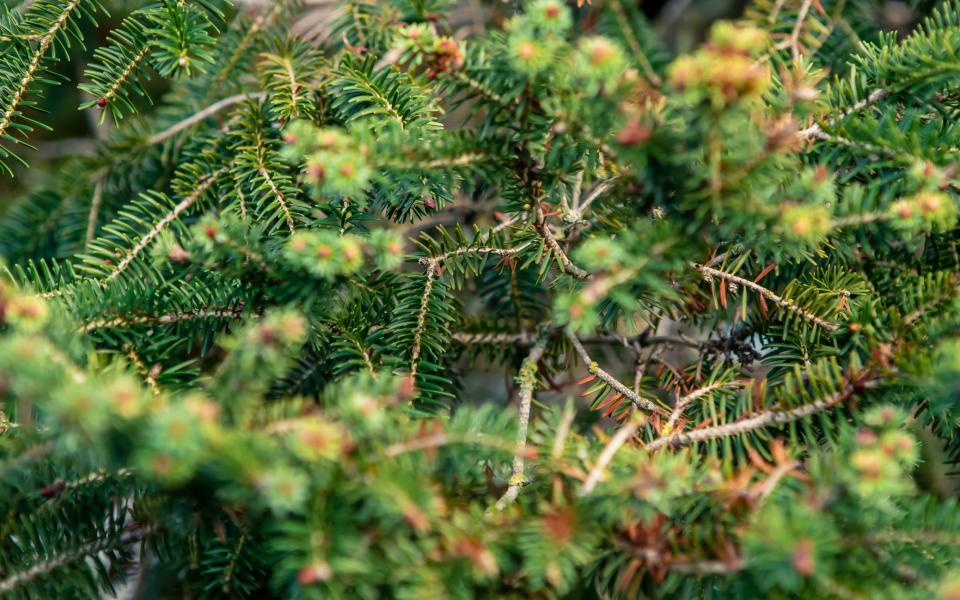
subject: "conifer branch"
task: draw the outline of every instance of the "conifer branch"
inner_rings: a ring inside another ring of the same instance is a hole
[[[429,303],[433,290],[435,279],[438,275],[444,262],[454,257],[471,254],[486,255],[509,256],[522,251],[529,244],[525,244],[517,248],[473,247],[459,248],[436,256],[419,258],[419,263],[427,266],[426,273],[426,282],[421,298],[420,306],[417,316],[417,324],[414,332],[411,355],[411,365],[410,370],[411,376],[415,377],[417,373],[419,360],[422,349],[422,337],[425,330],[429,309]]]
[[[351,337],[350,340],[357,349],[361,356],[364,362],[364,364],[371,376],[375,379],[377,378],[377,371],[372,361],[369,350],[362,345],[357,339]]]
[[[248,538],[246,532],[242,532],[232,553],[229,561],[221,580],[223,584],[222,588],[224,592],[229,593],[233,590],[231,590],[230,582],[235,568],[241,552]]]
[[[422,257],[418,259],[419,263],[427,266],[442,267],[443,263],[452,258],[465,255],[492,255],[504,257],[511,256],[523,251],[530,243],[526,243],[514,248],[480,247],[466,247],[446,252],[436,256],[426,257]]]
[[[536,221],[535,228],[547,245],[551,254],[558,260],[562,272],[569,274],[579,280],[588,280],[592,277],[588,272],[577,266],[566,254],[560,246],[556,238],[550,229],[548,224],[542,207],[538,206],[536,210]]]
[[[281,10],[282,2],[271,2],[268,10],[259,14],[242,37],[230,57],[216,75],[215,80],[218,83],[223,83],[227,79],[241,59],[244,53],[250,46],[264,27],[266,25],[273,22]]]
[[[644,398],[623,384],[618,380],[604,370],[594,361],[589,356],[578,337],[571,332],[567,332],[567,336],[580,358],[587,366],[590,373],[630,400],[637,408],[659,414],[665,415],[665,411],[649,399]]]
[[[19,106],[32,82],[38,73],[43,58],[50,46],[61,31],[72,14],[82,0],[70,0],[57,19],[53,21],[49,29],[39,39],[39,44],[25,72],[20,78],[20,83],[7,104],[6,109],[0,117],[0,139],[10,136],[7,132],[12,125]]]
[[[126,269],[141,253],[159,235],[182,213],[191,207],[207,190],[224,170],[224,169],[209,175],[197,183],[197,187],[152,227],[127,253],[117,266],[103,281],[109,282],[120,276]]]
[[[650,451],[654,451],[664,447],[677,448],[692,445],[700,442],[740,435],[770,426],[786,424],[804,418],[833,407],[848,399],[860,388],[872,386],[874,382],[867,380],[856,384],[848,382],[837,392],[825,398],[817,400],[789,410],[770,410],[759,413],[751,417],[730,423],[659,438],[649,443],[644,447]]]
[[[284,194],[275,183],[269,173],[261,158],[258,172],[267,184],[272,193],[280,206],[284,215],[285,222],[290,232],[294,233],[296,229],[287,200]]]
[[[668,429],[672,429],[683,414],[685,410],[690,404],[698,399],[715,391],[722,389],[738,387],[742,387],[745,383],[736,381],[730,382],[721,381],[716,383],[710,384],[693,391],[678,399],[667,423]]]
[[[843,0],[826,10],[815,0],[758,0],[739,21],[711,24],[708,43],[669,60],[642,12],[618,0],[575,11],[570,0],[522,2],[507,24],[482,19],[455,32],[438,23],[464,21],[437,9],[451,2],[325,0],[290,30],[300,8],[284,0],[224,13],[220,3],[165,0],[129,14],[84,69],[82,109],[100,106],[117,120],[138,109],[148,78],[177,78],[159,110],[109,132],[84,157],[48,167],[0,217],[0,367],[0,535],[23,551],[0,553],[0,596],[105,595],[138,562],[137,595],[165,597],[196,589],[254,598],[277,591],[397,596],[411,580],[469,596],[493,589],[561,598],[592,586],[596,594],[784,596],[803,586],[836,595],[882,595],[891,585],[952,583],[939,543],[960,531],[955,504],[914,485],[918,439],[902,420],[916,418],[950,456],[958,453],[952,392],[960,346],[951,309],[958,261],[954,110],[960,41],[960,0],[940,4],[910,33],[875,35],[875,15],[856,13],[863,44],[835,37],[855,8]],[[43,102],[33,89],[65,76],[59,58],[93,34],[79,19],[99,9],[96,0],[37,0],[27,13],[0,15],[0,139],[29,147]],[[156,531],[158,554],[136,551],[127,521],[157,522],[189,505],[191,513]],[[481,391],[502,371],[515,408],[505,413]],[[820,65],[850,65],[850,76],[830,83],[797,56],[816,54]],[[919,528],[908,569],[899,568],[888,545]],[[320,23],[342,41],[319,47],[292,34]],[[534,411],[545,385],[553,398],[579,388],[584,400]],[[853,492],[807,511],[809,489]],[[821,560],[862,544],[861,564]],[[393,540],[423,540],[398,553]],[[796,458],[817,454],[807,470]]]
[[[890,91],[884,88],[879,88],[872,91],[867,97],[851,106],[841,113],[839,117],[829,120],[827,125],[832,126],[836,123],[845,119],[849,116],[885,99],[890,95]],[[806,139],[826,135],[819,123],[814,123],[813,125],[797,132],[797,137],[801,139]]]
[[[148,530],[139,530],[127,533],[115,539],[111,538],[95,539],[73,550],[47,559],[32,566],[24,571],[12,574],[0,581],[0,593],[10,593],[15,591],[36,578],[46,575],[62,567],[98,554],[105,551],[119,549],[138,542],[147,535]]]
[[[120,468],[113,472],[102,469],[97,470],[79,478],[64,482],[61,480],[56,484],[57,495],[48,499],[47,503],[51,502],[54,498],[71,491],[80,488],[93,484],[100,483],[110,478],[128,478],[133,476],[134,472],[132,469],[124,468]]]
[[[534,333],[473,333],[457,332],[453,334],[453,339],[459,343],[467,345],[476,344],[496,344],[519,345],[531,345],[536,337]]]
[[[634,57],[639,63],[645,79],[655,87],[659,87],[663,84],[661,78],[656,74],[650,61],[630,27],[630,20],[623,7],[620,0],[609,0],[609,5],[618,17],[616,21],[622,32],[627,42]]]
[[[420,303],[420,307],[417,316],[417,323],[413,339],[411,350],[410,375],[411,379],[415,379],[419,364],[419,360],[422,349],[422,337],[426,327],[427,316],[429,311],[429,303],[438,269],[440,263],[434,261],[428,263],[428,267],[425,274],[426,280]]]
[[[710,267],[695,263],[691,263],[693,267],[705,275],[715,277],[727,282],[734,283],[757,293],[784,309],[796,315],[829,331],[836,331],[840,325],[826,321],[809,311],[799,306],[790,300],[780,297],[770,290],[756,283],[741,277]]]
[[[126,354],[132,365],[143,377],[154,396],[159,396],[161,392],[156,380],[156,376],[153,370],[147,367],[140,356],[129,343],[125,348]]]
[[[479,81],[470,77],[460,69],[453,74],[453,78],[466,86],[481,96],[494,103],[503,106],[509,106],[518,104],[519,100],[515,98],[508,101],[501,95],[490,89]]]

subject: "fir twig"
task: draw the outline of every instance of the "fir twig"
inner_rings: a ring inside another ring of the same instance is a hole
[[[636,393],[600,367],[596,362],[592,360],[580,341],[573,333],[568,332],[567,336],[580,358],[587,366],[590,373],[627,398],[638,408],[659,414],[665,414],[665,410],[650,401]]]
[[[0,138],[4,137],[22,100],[39,69],[43,58],[53,41],[63,28],[67,21],[78,6],[81,0],[70,0],[59,16],[51,25],[47,32],[38,39],[39,45],[34,53],[27,69],[20,79],[19,87],[15,91],[0,119]]]
[[[770,290],[752,281],[717,269],[692,262],[693,267],[705,275],[715,277],[727,282],[734,283],[758,293],[766,299],[809,322],[813,323],[829,331],[836,331],[840,325],[826,321],[809,311],[789,300],[781,297]]]
[[[567,273],[576,278],[582,280],[587,280],[591,278],[590,274],[573,263],[560,246],[556,238],[550,229],[549,225],[546,221],[546,217],[542,207],[538,206],[536,210],[536,221],[535,228],[544,240],[550,252],[558,261],[560,265],[561,271]]]
[[[113,271],[105,278],[106,282],[112,281],[121,275],[126,269],[141,253],[159,235],[182,213],[193,205],[206,191],[213,183],[218,175],[224,171],[222,170],[207,176],[197,183],[197,187],[162,218],[131,248]]]
[[[733,422],[656,439],[646,445],[647,450],[654,451],[663,447],[677,448],[715,439],[739,435],[774,425],[780,425],[801,419],[838,405],[853,395],[859,387],[852,383],[847,383],[837,392],[825,398],[788,410],[779,411],[775,410],[765,411],[748,418]],[[870,387],[874,382],[862,381],[860,387]]]

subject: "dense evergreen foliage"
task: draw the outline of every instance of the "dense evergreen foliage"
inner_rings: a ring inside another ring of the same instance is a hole
[[[234,6],[222,0],[156,0],[110,22],[99,0],[28,0],[0,11],[0,168],[5,186],[23,180],[41,129],[63,115],[43,113],[43,98],[73,84],[87,99],[72,113],[103,132],[93,148],[56,164],[0,213],[0,527],[0,598],[89,598],[124,592],[139,598],[555,598],[960,598],[960,509],[951,469],[960,456],[960,317],[958,313],[960,136],[960,4],[861,0],[754,0],[739,21],[717,21],[697,50],[673,56],[633,0],[472,2],[485,17],[463,26],[453,0],[347,0],[323,4],[311,20],[290,0]],[[885,32],[883,16],[896,7],[918,17],[895,32]],[[90,57],[78,84],[61,66],[78,53]]]

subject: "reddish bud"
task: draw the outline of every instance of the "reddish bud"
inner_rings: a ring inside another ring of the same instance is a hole
[[[814,546],[811,540],[807,539],[803,539],[797,542],[792,555],[792,563],[797,572],[804,576],[811,576],[814,572],[816,567],[814,553]]]
[[[299,571],[297,578],[300,585],[305,586],[311,585],[320,582],[329,580],[332,574],[329,564],[323,561],[319,561],[304,567]]]
[[[636,145],[648,140],[652,133],[652,129],[635,120],[630,120],[617,135],[617,142],[623,145]]]
[[[66,485],[64,479],[57,479],[51,484],[46,486],[41,490],[41,494],[46,498],[52,498],[57,496],[64,490]]]

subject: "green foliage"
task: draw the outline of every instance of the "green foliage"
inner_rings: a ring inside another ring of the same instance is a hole
[[[0,13],[0,176],[21,177],[27,160],[40,169],[0,218],[0,597],[86,598],[130,592],[139,597],[321,598],[638,597],[703,598],[954,598],[960,588],[960,517],[953,464],[960,460],[958,247],[960,3],[912,2],[916,26],[884,33],[885,1],[755,0],[740,21],[713,23],[700,47],[672,57],[635,1],[479,3],[346,0],[309,9],[288,1],[239,7],[203,0],[142,4],[95,34],[96,1],[36,0]],[[68,60],[84,60],[81,109],[101,110],[94,148],[50,167],[29,149],[60,135],[41,134],[40,96],[73,76]]]

